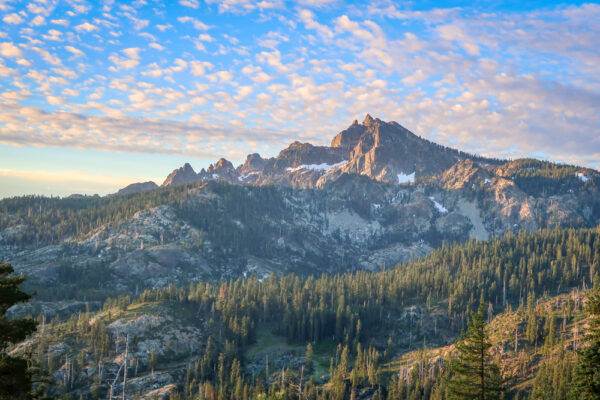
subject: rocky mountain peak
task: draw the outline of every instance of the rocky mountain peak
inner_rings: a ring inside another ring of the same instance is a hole
[[[162,186],[176,185],[181,184],[194,182],[198,180],[199,178],[192,167],[189,163],[185,163],[182,167],[176,169],[168,175]]]
[[[215,164],[211,164],[207,170],[205,175],[200,178],[204,179],[223,179],[233,181],[237,180],[238,173],[231,162],[224,158],[220,158]]]
[[[262,170],[266,164],[266,160],[261,157],[258,153],[254,153],[248,155],[244,163],[238,167],[238,173],[242,174],[246,174],[254,172],[258,172]]]
[[[362,124],[363,125],[368,127],[372,125],[376,120],[375,118],[374,120],[370,114],[366,114],[365,118]]]
[[[209,172],[212,170],[221,170],[225,169],[230,170],[228,169],[233,169],[233,165],[231,162],[224,158],[220,158],[215,164],[210,166],[209,168]]]

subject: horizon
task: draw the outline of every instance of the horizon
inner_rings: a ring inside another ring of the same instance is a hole
[[[595,44],[600,41],[600,4],[577,2],[481,3],[476,8],[456,2],[427,2],[414,6],[385,1],[362,3],[325,0],[274,1],[268,2],[182,0],[172,6],[139,0],[131,4],[39,1],[28,4],[0,0],[0,114],[0,198],[31,194],[66,196],[76,193],[106,195],[135,182],[153,181],[160,185],[169,173],[189,161],[196,172],[223,157],[238,165],[252,152],[270,158],[295,140],[327,146],[334,135],[368,113],[385,121],[397,121],[415,134],[442,145],[478,155],[508,159],[528,157],[598,169],[600,164],[600,52]]]

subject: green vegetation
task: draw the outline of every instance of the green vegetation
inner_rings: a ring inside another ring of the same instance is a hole
[[[588,346],[581,350],[579,354],[579,361],[575,370],[571,394],[573,399],[589,400],[600,398],[600,290],[597,290],[589,296],[587,307],[587,311],[592,317],[589,323],[590,324],[585,339]]]
[[[492,362],[490,352],[491,344],[485,330],[484,309],[484,302],[480,302],[479,310],[471,314],[471,318],[467,323],[467,329],[461,336],[455,345],[458,355],[450,361],[449,372],[446,378],[444,387],[449,399],[463,400],[486,400],[500,399],[503,390],[502,380],[498,366]]]
[[[30,398],[32,388],[32,373],[25,358],[14,356],[7,352],[8,347],[22,341],[36,330],[36,321],[29,318],[14,319],[9,320],[6,315],[7,310],[15,304],[28,301],[31,296],[21,291],[20,287],[24,280],[24,276],[11,276],[13,269],[10,264],[0,263],[0,388],[0,399],[10,399],[14,400]]]
[[[560,164],[532,159],[520,159],[503,165],[497,168],[503,170],[502,175],[512,178],[519,187],[529,195],[538,196],[549,196],[568,193],[571,191],[578,191],[582,188],[597,187],[597,179],[593,179],[593,175],[589,175],[585,183],[576,173],[585,173],[590,171],[583,168],[571,165]]]
[[[65,319],[54,319],[28,346],[35,365],[48,374],[63,377],[55,384],[53,394],[103,398],[120,366],[114,360],[122,359],[123,337],[115,327],[131,323],[139,327],[130,333],[131,359],[136,365],[131,377],[146,376],[151,383],[170,374],[181,399],[205,399],[298,398],[309,399],[418,399],[477,398],[484,383],[490,395],[484,398],[494,399],[500,374],[506,383],[506,398],[566,399],[588,313],[597,313],[592,300],[584,313],[582,297],[575,290],[599,286],[600,229],[543,230],[533,234],[508,235],[484,242],[473,241],[442,248],[421,259],[376,272],[361,271],[317,277],[273,276],[261,281],[257,276],[217,283],[195,282],[185,287],[169,286],[142,292],[136,299],[126,296],[106,299],[102,311],[74,314]],[[577,376],[595,366],[593,339],[581,353]],[[189,349],[182,349],[177,336],[190,334],[192,328],[203,340]],[[466,325],[466,332],[455,345],[445,348]],[[82,371],[94,371],[87,379]],[[97,371],[107,367],[105,375]],[[593,332],[585,337],[598,337]]]

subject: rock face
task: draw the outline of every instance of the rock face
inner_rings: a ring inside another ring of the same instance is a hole
[[[268,160],[263,159],[258,153],[254,153],[248,155],[244,164],[240,165],[236,170],[238,174],[238,181],[242,183],[251,184],[255,183],[260,174],[264,168]]]
[[[415,178],[434,175],[442,172],[460,160],[459,153],[455,150],[443,147],[418,137],[408,130],[395,122],[385,122],[367,115],[365,119],[361,125],[355,123],[347,129],[336,136],[332,142],[332,146],[337,146],[341,148],[352,148],[349,162],[341,168],[341,172],[355,173],[368,176],[376,180],[391,183],[404,183],[414,181]]]
[[[198,181],[199,177],[189,163],[185,163],[184,166],[177,169],[170,173],[165,180],[161,186],[179,185],[177,184],[192,183]]]
[[[215,179],[220,179],[228,181],[233,182],[237,181],[238,173],[231,162],[221,157],[215,164],[211,164],[206,171],[199,174],[199,178],[207,180]]]
[[[146,182],[134,183],[129,185],[124,188],[120,189],[117,193],[117,195],[122,195],[134,193],[139,193],[151,190],[158,188],[157,184],[151,181]]]
[[[309,143],[293,142],[276,157],[266,160],[256,153],[248,155],[246,161],[235,170],[229,161],[222,159],[196,175],[188,164],[172,172],[167,178],[162,186],[194,182],[201,179],[207,180],[220,179],[235,183],[265,185],[280,185],[301,188],[310,188],[323,187],[327,182],[338,179],[345,173],[363,175],[378,181],[395,184],[413,183],[416,178],[432,176],[443,172],[459,161],[477,159],[469,155],[434,143],[417,136],[396,122],[385,122],[368,114],[362,123],[354,121],[349,127],[336,135],[331,142],[331,146],[316,146]],[[493,160],[486,160],[493,164]]]
[[[240,174],[248,174],[252,173],[261,172],[268,160],[263,159],[258,153],[254,153],[248,155],[244,164],[240,165],[236,171]]]

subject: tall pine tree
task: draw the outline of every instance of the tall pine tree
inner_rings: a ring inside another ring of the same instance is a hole
[[[589,328],[585,337],[587,346],[579,352],[578,363],[571,386],[571,399],[584,400],[600,399],[600,290],[596,289],[593,293],[589,295],[586,307],[591,317]]]
[[[450,362],[449,371],[445,379],[446,390],[449,399],[464,400],[493,400],[502,398],[502,381],[498,366],[492,362],[489,350],[491,346],[485,330],[483,301],[481,302],[478,311],[471,314],[466,331],[462,333],[455,345],[457,352],[457,357]]]
[[[15,400],[29,398],[31,389],[31,375],[28,369],[27,360],[7,354],[8,347],[23,340],[36,330],[37,323],[34,319],[26,318],[9,320],[6,316],[7,310],[15,304],[28,301],[31,296],[21,291],[20,287],[24,280],[24,276],[10,276],[14,271],[10,264],[0,263],[0,387],[0,400],[8,399]]]

